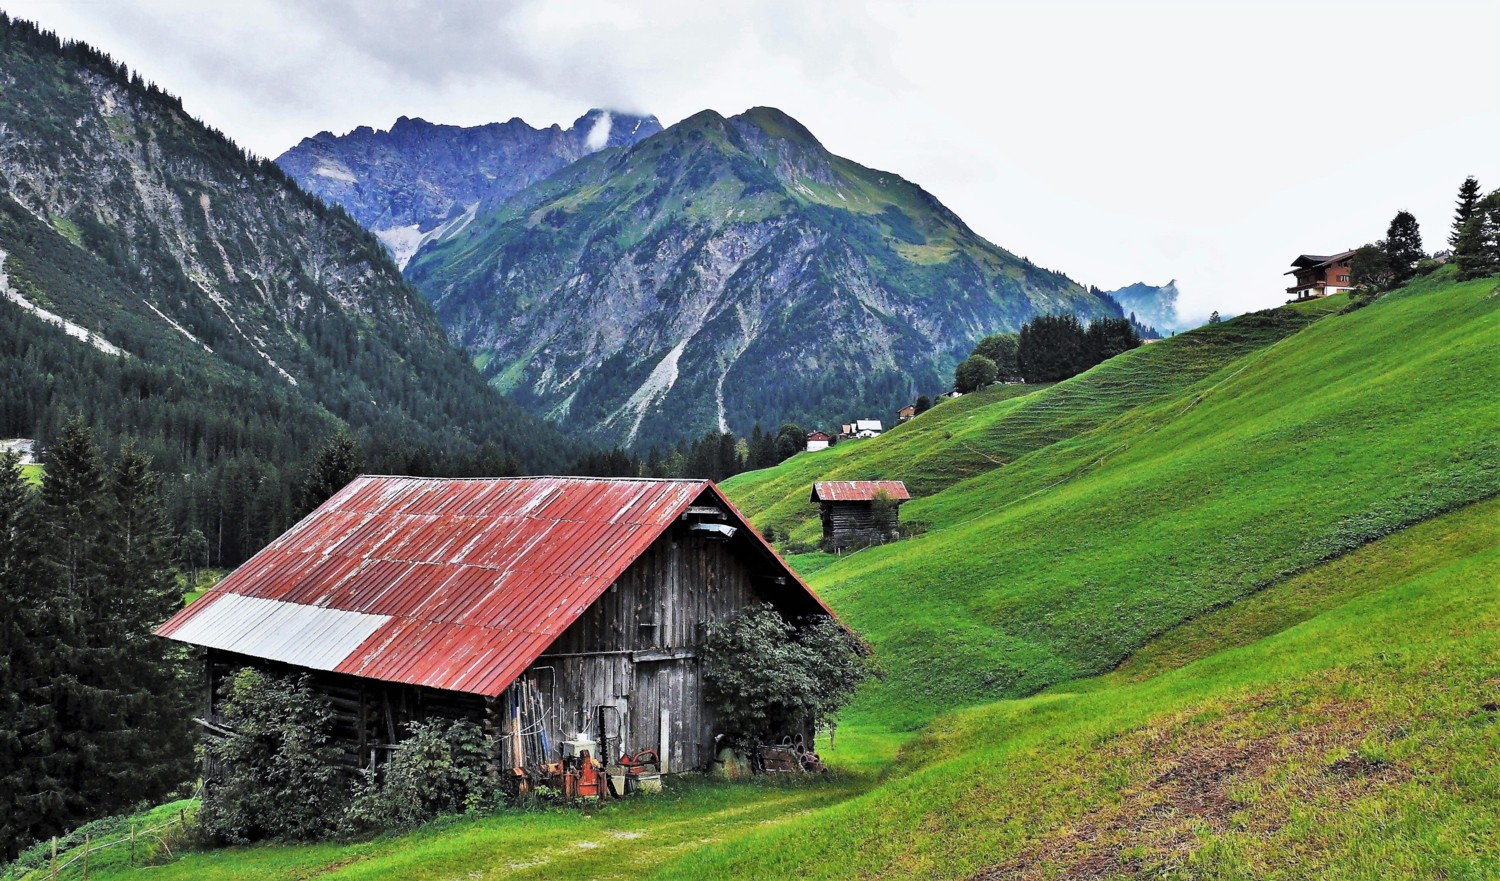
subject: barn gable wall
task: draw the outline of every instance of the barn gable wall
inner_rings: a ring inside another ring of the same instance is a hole
[[[725,620],[745,607],[768,600],[766,588],[757,589],[740,540],[721,542],[690,534],[682,524],[667,529],[577,621],[527,671],[547,697],[549,743],[577,737],[600,740],[600,707],[610,708],[602,714],[609,758],[644,748],[662,751],[668,771],[704,768],[712,758],[713,721],[703,704],[701,671],[697,653],[705,638],[708,622]]]

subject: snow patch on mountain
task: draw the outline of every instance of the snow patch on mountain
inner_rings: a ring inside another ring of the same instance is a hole
[[[357,177],[345,166],[325,159],[314,168],[313,174],[319,176],[350,183],[357,183]]]
[[[399,268],[404,269],[415,254],[429,241],[441,240],[460,232],[475,219],[479,202],[474,202],[459,216],[431,230],[423,232],[418,224],[374,230],[375,234],[391,253]]]

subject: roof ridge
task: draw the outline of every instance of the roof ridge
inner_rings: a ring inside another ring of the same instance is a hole
[[[608,482],[677,483],[690,484],[713,483],[709,478],[686,478],[614,477],[564,475],[538,475],[475,477],[449,477],[363,473],[358,478],[397,479],[452,482],[465,481],[475,481],[492,482],[506,480],[562,480]]]

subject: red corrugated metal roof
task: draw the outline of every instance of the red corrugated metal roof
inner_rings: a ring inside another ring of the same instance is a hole
[[[874,499],[878,493],[883,493],[896,501],[909,500],[910,496],[902,481],[896,480],[883,481],[827,481],[815,483],[811,496],[811,501],[869,501]]]
[[[569,478],[447,479],[362,476],[353,482],[223,580],[213,593],[174,615],[156,634],[246,654],[317,667],[358,676],[496,696],[581,615],[684,510],[705,494],[729,511],[792,589],[800,588],[825,611],[829,611],[709,481]],[[283,628],[256,627],[271,617],[308,630],[308,640],[323,632],[360,633],[358,626],[379,625],[367,637],[346,647],[296,645]],[[227,604],[212,601],[228,593],[274,602]],[[332,611],[326,615],[279,614],[291,605]],[[361,613],[357,621],[342,621],[338,613]],[[238,619],[254,610],[256,621]]]

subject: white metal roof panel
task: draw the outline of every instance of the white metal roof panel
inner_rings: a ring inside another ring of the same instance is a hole
[[[226,593],[187,620],[170,637],[188,643],[320,670],[332,670],[353,653],[378,629],[391,620],[391,616],[342,610]]]

